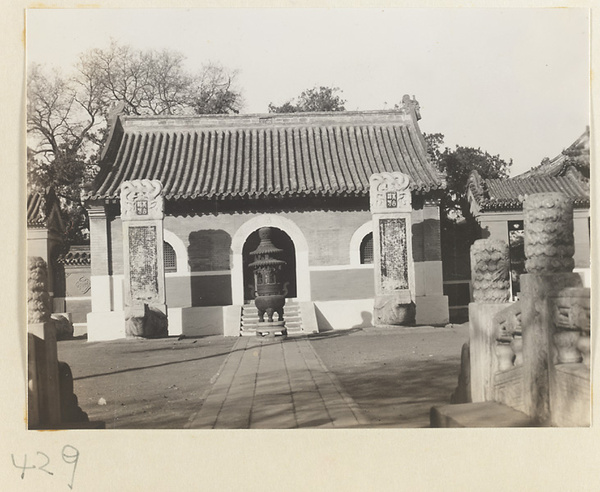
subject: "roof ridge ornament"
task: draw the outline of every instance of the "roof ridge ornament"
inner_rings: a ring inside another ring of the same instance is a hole
[[[413,94],[412,99],[409,94],[405,94],[402,99],[402,105],[404,109],[408,112],[413,112],[417,121],[421,119],[420,109],[420,105]]]

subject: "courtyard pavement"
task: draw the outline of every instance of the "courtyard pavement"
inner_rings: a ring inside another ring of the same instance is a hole
[[[334,375],[327,370],[307,340],[291,338],[284,340],[248,338],[238,339],[222,368],[218,377],[198,413],[189,420],[188,428],[213,428],[234,429],[257,428],[267,429],[284,428],[319,428],[354,427],[366,425],[368,421],[349,395],[342,389]]]
[[[144,340],[120,340],[108,342],[87,342],[83,339],[59,342],[59,359],[70,364],[74,378],[74,388],[81,407],[92,420],[103,420],[108,428],[182,428],[205,429],[427,427],[431,406],[448,403],[457,381],[460,364],[460,348],[468,338],[467,324],[444,327],[382,328],[369,327],[333,331],[283,340],[220,337]]]

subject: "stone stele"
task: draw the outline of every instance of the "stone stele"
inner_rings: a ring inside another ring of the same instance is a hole
[[[409,176],[395,171],[394,173],[375,173],[370,178],[370,205],[373,221],[374,267],[375,282],[374,325],[414,325],[416,312],[414,300],[414,265],[412,255],[411,223],[412,201]]]
[[[123,182],[121,189],[121,216],[123,228],[125,316],[127,337],[162,337],[168,335],[168,329],[163,252],[163,230],[164,208],[162,193],[162,184],[157,180],[133,180]]]

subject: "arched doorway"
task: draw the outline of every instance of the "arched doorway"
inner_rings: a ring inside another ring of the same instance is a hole
[[[274,245],[284,251],[279,258],[286,262],[282,272],[282,279],[287,288],[286,298],[297,298],[296,261],[296,251],[293,241],[287,233],[280,229],[275,227],[271,227],[272,233],[271,239]],[[246,303],[254,299],[255,295],[254,276],[253,272],[249,265],[253,260],[250,253],[258,247],[260,241],[257,229],[249,235],[245,242],[242,250],[243,264],[244,302]]]

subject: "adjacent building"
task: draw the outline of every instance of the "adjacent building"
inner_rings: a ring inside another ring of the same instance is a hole
[[[513,296],[519,292],[518,277],[524,270],[523,229],[523,199],[530,194],[548,192],[562,192],[573,202],[574,208],[575,268],[583,277],[585,286],[590,286],[590,170],[589,143],[590,135],[589,128],[569,147],[552,159],[544,159],[540,165],[518,176],[508,179],[483,179],[475,170],[470,177],[467,193],[472,212],[481,226],[483,238],[490,237],[503,240],[509,243],[511,254]]]

